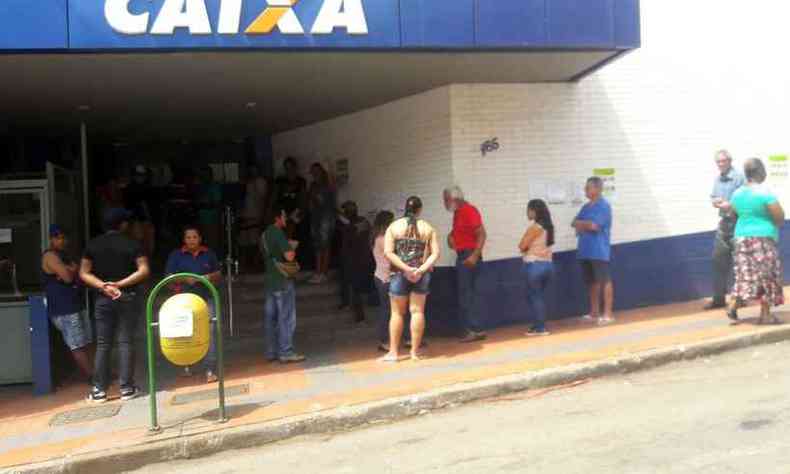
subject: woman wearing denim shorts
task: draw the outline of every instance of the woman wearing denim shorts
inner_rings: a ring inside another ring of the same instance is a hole
[[[404,319],[407,307],[411,314],[411,359],[415,361],[420,360],[419,350],[425,327],[425,303],[429,293],[431,272],[440,254],[440,248],[435,230],[429,223],[419,218],[423,208],[421,199],[413,196],[406,201],[405,216],[392,223],[385,234],[384,251],[385,255],[392,265],[392,272],[389,289],[391,307],[389,352],[379,360],[386,362],[396,362],[400,360],[399,349],[404,323]]]

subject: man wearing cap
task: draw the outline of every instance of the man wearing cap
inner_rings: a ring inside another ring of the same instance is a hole
[[[125,235],[131,216],[125,209],[112,208],[105,213],[104,222],[106,233],[89,242],[81,262],[80,275],[85,284],[97,292],[95,308],[97,346],[94,367],[93,387],[88,396],[89,401],[101,403],[107,401],[107,390],[110,384],[110,363],[113,339],[116,334],[119,354],[121,400],[135,399],[139,392],[134,383],[134,337],[137,320],[142,316],[142,295],[138,291],[138,286],[147,279],[150,273],[148,261],[139,242],[132,240]]]
[[[86,377],[90,377],[93,372],[93,338],[91,332],[91,326],[86,314],[82,312],[83,304],[77,278],[78,270],[77,264],[67,257],[65,251],[67,239],[64,232],[58,225],[52,224],[49,229],[49,248],[43,253],[41,266],[43,283],[47,300],[47,313],[54,326],[58,329],[71,352],[76,364]]]

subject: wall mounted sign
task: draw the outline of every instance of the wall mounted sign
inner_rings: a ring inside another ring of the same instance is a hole
[[[373,48],[387,50],[407,48],[485,50],[500,48],[519,50],[607,50],[613,52],[636,48],[640,45],[639,0],[272,0],[1,0],[0,5],[0,50],[78,50],[157,49],[169,50],[246,48],[257,49],[342,49]]]
[[[593,176],[600,178],[603,182],[603,195],[608,201],[612,202],[616,200],[616,172],[614,168],[599,168],[593,170]]]
[[[70,48],[124,49],[171,48],[298,48],[400,47],[399,0],[116,0],[90,0],[69,3]]]
[[[482,143],[480,147],[481,152],[482,156],[486,156],[489,153],[499,150],[500,146],[497,139],[499,138],[495,137]]]
[[[774,183],[783,183],[788,180],[790,169],[790,160],[787,155],[775,155],[768,158],[768,166],[769,182]]]
[[[226,35],[235,35],[241,33],[249,35],[259,35],[270,34],[277,28],[281,34],[296,35],[304,35],[306,31],[302,21],[293,8],[301,0],[268,0],[252,22],[245,26],[241,24],[244,0],[223,0],[219,3],[216,23],[212,25],[206,0],[165,0],[160,9],[154,12],[144,7],[139,11],[131,11],[132,0],[105,0],[104,17],[113,30],[124,35],[173,35],[177,29],[183,28],[193,35],[207,35],[215,33]],[[309,30],[311,34],[325,35],[333,33],[336,28],[343,28],[350,34],[364,35],[368,33],[367,21],[361,0],[323,0]]]
[[[342,187],[348,184],[350,178],[349,171],[349,159],[340,159],[335,164],[335,169],[336,183],[338,187]]]

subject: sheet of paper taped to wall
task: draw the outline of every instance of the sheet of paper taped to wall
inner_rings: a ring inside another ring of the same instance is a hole
[[[192,337],[194,333],[194,316],[192,310],[185,308],[179,308],[177,309],[172,309],[166,312],[160,313],[159,322],[160,336],[164,338],[177,338]]]

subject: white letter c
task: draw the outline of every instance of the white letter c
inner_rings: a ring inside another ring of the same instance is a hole
[[[129,10],[129,6],[130,0],[106,0],[105,7],[105,16],[107,21],[114,30],[120,33],[131,35],[143,34],[147,32],[149,17],[149,12],[138,14],[132,14]]]

